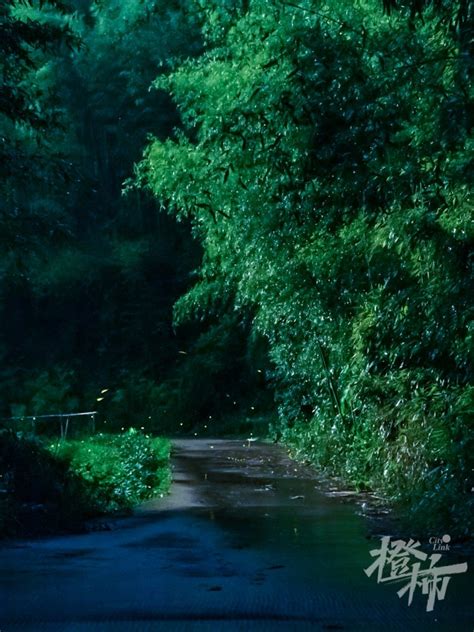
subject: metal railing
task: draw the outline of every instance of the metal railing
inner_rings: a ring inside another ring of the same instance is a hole
[[[89,412],[71,413],[58,413],[52,414],[30,415],[3,418],[2,421],[26,421],[31,420],[33,433],[35,432],[37,420],[59,419],[60,423],[60,427],[61,439],[66,439],[69,426],[70,419],[74,417],[88,417],[91,423],[91,430],[93,434],[95,431],[95,417],[98,411],[87,411]]]

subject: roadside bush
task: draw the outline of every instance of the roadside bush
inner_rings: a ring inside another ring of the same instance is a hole
[[[50,445],[48,449],[59,461],[67,465],[70,472],[88,484],[92,495],[92,504],[98,510],[103,512],[129,508],[152,495],[165,492],[170,482],[169,467],[170,442],[166,440],[145,435],[132,428],[120,435],[100,434],[92,438],[59,443]]]
[[[170,482],[169,457],[170,445],[167,440],[146,436],[131,428],[127,433],[120,435],[98,435],[87,439],[47,444],[45,439],[3,431],[0,435],[0,535],[20,535],[81,528],[84,520],[110,512],[122,510],[128,511],[136,504],[154,495],[166,493]]]

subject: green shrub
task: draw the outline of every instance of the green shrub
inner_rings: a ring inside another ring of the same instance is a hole
[[[128,510],[141,501],[154,495],[163,494],[167,491],[170,481],[169,459],[170,445],[167,440],[147,436],[132,429],[120,435],[99,435],[82,440],[64,441],[47,445],[45,440],[4,431],[0,434],[0,467],[2,496],[0,500],[0,535],[14,535],[79,528],[85,519],[117,510]]]
[[[100,511],[109,511],[128,508],[149,497],[166,491],[170,481],[169,466],[170,444],[167,440],[149,437],[132,428],[120,435],[100,434],[92,438],[59,443],[50,445],[48,449],[58,460],[66,464],[71,472],[82,480],[87,482],[92,490],[93,502]]]

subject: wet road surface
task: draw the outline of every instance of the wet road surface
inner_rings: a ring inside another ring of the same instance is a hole
[[[444,601],[438,601],[432,614],[425,611],[427,597],[418,589],[411,607],[395,593],[401,586],[377,584],[375,577],[368,578],[362,570],[374,562],[368,551],[379,546],[379,540],[368,540],[366,518],[358,513],[357,500],[322,485],[311,469],[290,461],[282,449],[270,444],[217,440],[179,440],[174,442],[172,495],[144,503],[131,518],[114,521],[111,530],[3,544],[0,553],[0,631],[105,632],[188,631],[264,631],[320,630],[409,631],[472,631],[474,627],[472,600],[472,569],[451,579]],[[442,561],[452,564],[463,561],[452,556]]]

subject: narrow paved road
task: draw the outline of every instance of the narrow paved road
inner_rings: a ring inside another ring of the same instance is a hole
[[[426,597],[417,595],[412,606],[397,597],[394,585],[379,585],[362,571],[373,561],[368,550],[378,547],[378,541],[368,541],[366,520],[357,513],[357,503],[349,497],[320,491],[322,486],[310,469],[292,463],[278,446],[237,441],[183,440],[174,442],[174,481],[171,496],[145,503],[132,518],[115,521],[112,530],[4,544],[0,552],[0,631],[108,632],[265,630],[270,631],[314,630],[415,631],[473,631],[471,588],[469,575],[453,577],[444,600],[437,604],[433,613],[425,613]]]

